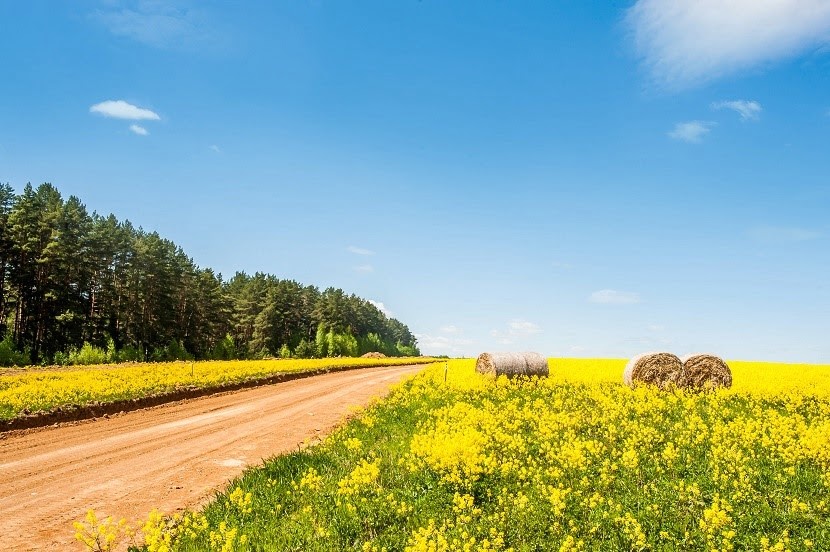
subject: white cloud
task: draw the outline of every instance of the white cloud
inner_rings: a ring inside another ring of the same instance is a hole
[[[749,233],[751,237],[758,241],[771,244],[792,243],[801,242],[819,238],[823,235],[818,231],[795,227],[760,226],[750,230]]]
[[[514,343],[513,337],[509,331],[504,331],[496,329],[490,330],[490,335],[497,343],[505,345],[510,345]]]
[[[589,297],[589,301],[593,303],[604,304],[634,304],[640,302],[640,297],[638,293],[608,289],[604,289],[592,293]]]
[[[145,128],[136,124],[132,124],[129,128],[134,133],[139,135],[144,136],[148,135],[149,133]]]
[[[215,152],[216,153],[221,154],[222,152],[222,151],[219,147],[219,146],[214,144],[209,146],[209,149]]]
[[[372,265],[368,264],[363,264],[365,265],[361,265],[353,267],[354,270],[358,272],[365,273],[370,273],[374,271],[374,267]]]
[[[705,135],[710,132],[711,128],[716,125],[714,122],[700,121],[688,121],[690,122],[677,123],[674,129],[668,133],[668,137],[689,143],[700,143]]]
[[[733,110],[739,114],[742,121],[758,120],[762,109],[761,105],[757,101],[751,100],[734,100],[730,101],[713,102],[712,108],[717,110],[724,109],[729,109]]]
[[[373,301],[375,300],[369,299],[368,298],[368,302],[373,305],[380,311],[385,315],[388,317],[392,317],[392,313],[386,308],[383,302]]]
[[[90,14],[91,19],[104,26],[114,35],[128,38],[154,47],[163,48],[181,47],[201,45],[210,45],[211,39],[215,39],[208,27],[204,12],[187,6],[188,2],[178,1],[138,0],[115,0],[108,2],[111,7],[98,10]]]
[[[449,326],[445,326],[440,329],[443,333],[455,334],[460,332],[460,330],[457,326],[453,325],[447,325]]]
[[[113,118],[132,120],[160,120],[160,116],[151,110],[138,107],[123,100],[108,100],[94,105],[89,108],[90,112]]]
[[[540,333],[541,329],[537,324],[525,320],[515,319],[508,324],[510,333],[512,335],[524,335]]]
[[[676,0],[640,0],[626,12],[626,22],[632,32],[637,50],[656,84],[669,89],[682,89],[709,81],[719,77],[767,63],[795,56],[830,43],[830,3],[826,0]]]
[[[650,324],[652,325],[647,326],[647,329],[652,332],[660,332],[664,331],[665,327],[661,325],[654,324]]]
[[[422,334],[416,333],[415,336],[418,342],[419,349],[425,354],[451,354],[455,355],[464,354],[470,354],[470,345],[474,345],[475,341],[470,339],[438,335]]]
[[[352,245],[347,248],[347,251],[351,252],[351,253],[359,255],[366,256],[374,255],[374,251],[373,251],[355,246]]]
[[[499,343],[508,345],[514,343],[516,339],[520,339],[532,335],[540,333],[541,329],[537,324],[523,319],[513,319],[507,323],[507,330],[494,329],[490,331],[490,336],[498,341]]]
[[[565,270],[569,270],[573,268],[573,265],[569,263],[555,261],[550,264],[553,268]]]

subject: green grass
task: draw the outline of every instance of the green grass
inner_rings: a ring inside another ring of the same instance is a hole
[[[603,382],[495,382],[473,375],[469,363],[457,362],[451,368],[450,382],[443,383],[443,365],[432,367],[317,445],[269,461],[261,468],[248,470],[203,510],[180,524],[174,550],[218,550],[223,542],[235,550],[587,550],[830,550],[830,441],[830,404],[826,397],[806,394],[759,397],[731,392],[697,395],[664,393]],[[364,481],[354,485],[355,471],[367,474]],[[378,466],[377,476],[360,466]],[[207,528],[183,529],[194,522]]]

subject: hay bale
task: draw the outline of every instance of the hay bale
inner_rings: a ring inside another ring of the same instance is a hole
[[[369,352],[362,355],[361,354],[361,358],[370,358],[377,359],[382,358],[386,358],[388,357],[384,354],[380,352]]]
[[[623,380],[626,385],[632,387],[638,383],[645,383],[655,385],[662,389],[671,384],[678,385],[678,381],[681,375],[683,365],[680,359],[674,354],[662,352],[653,352],[637,355],[629,360],[623,374]]]
[[[721,358],[716,355],[701,353],[687,355],[681,359],[683,364],[683,370],[678,382],[679,387],[696,390],[709,390],[721,387],[729,388],[732,384],[732,376],[730,368]]]
[[[549,376],[549,371],[546,358],[536,352],[502,353],[497,352],[491,353],[485,352],[478,356],[476,364],[476,371],[483,374],[504,375],[511,377],[520,375],[527,376]]]

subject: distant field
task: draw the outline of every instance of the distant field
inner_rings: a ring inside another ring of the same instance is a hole
[[[734,377],[732,389],[723,392],[729,394],[776,395],[789,392],[830,396],[830,365],[773,363],[769,362],[737,361],[727,361]],[[618,383],[622,381],[622,374],[628,359],[549,359],[551,381],[566,381],[578,383],[598,383],[605,382]]]
[[[476,375],[473,360],[450,360],[445,381],[445,363],[433,364],[327,438],[322,444],[269,461],[263,468],[250,470],[203,510],[166,521],[154,513],[145,529],[151,551],[168,542],[174,550],[333,550],[393,551],[508,550],[726,550],[827,550],[830,545],[830,366],[733,362],[734,389],[702,394],[663,392],[646,386],[631,390],[620,383],[625,360],[551,359],[551,378],[527,381],[496,380]]]
[[[124,364],[69,369],[17,371],[0,375],[0,420],[8,420],[24,414],[71,406],[83,406],[92,403],[106,403],[172,392],[187,388],[205,389],[283,374],[348,367],[390,366],[427,362],[431,360],[418,357],[373,359],[353,358],[333,358],[298,360],[220,361]]]

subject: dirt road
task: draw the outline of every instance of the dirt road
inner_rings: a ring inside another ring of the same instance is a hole
[[[202,504],[247,466],[260,464],[262,459],[294,449],[306,439],[328,432],[347,414],[351,405],[365,404],[371,397],[384,393],[391,384],[419,371],[423,366],[370,368],[336,373],[186,401],[67,426],[49,428],[22,434],[9,434],[0,440],[0,550],[71,550],[84,549],[74,539],[73,521],[81,519],[90,507],[100,514],[133,521],[143,519],[154,506],[167,513]]]

